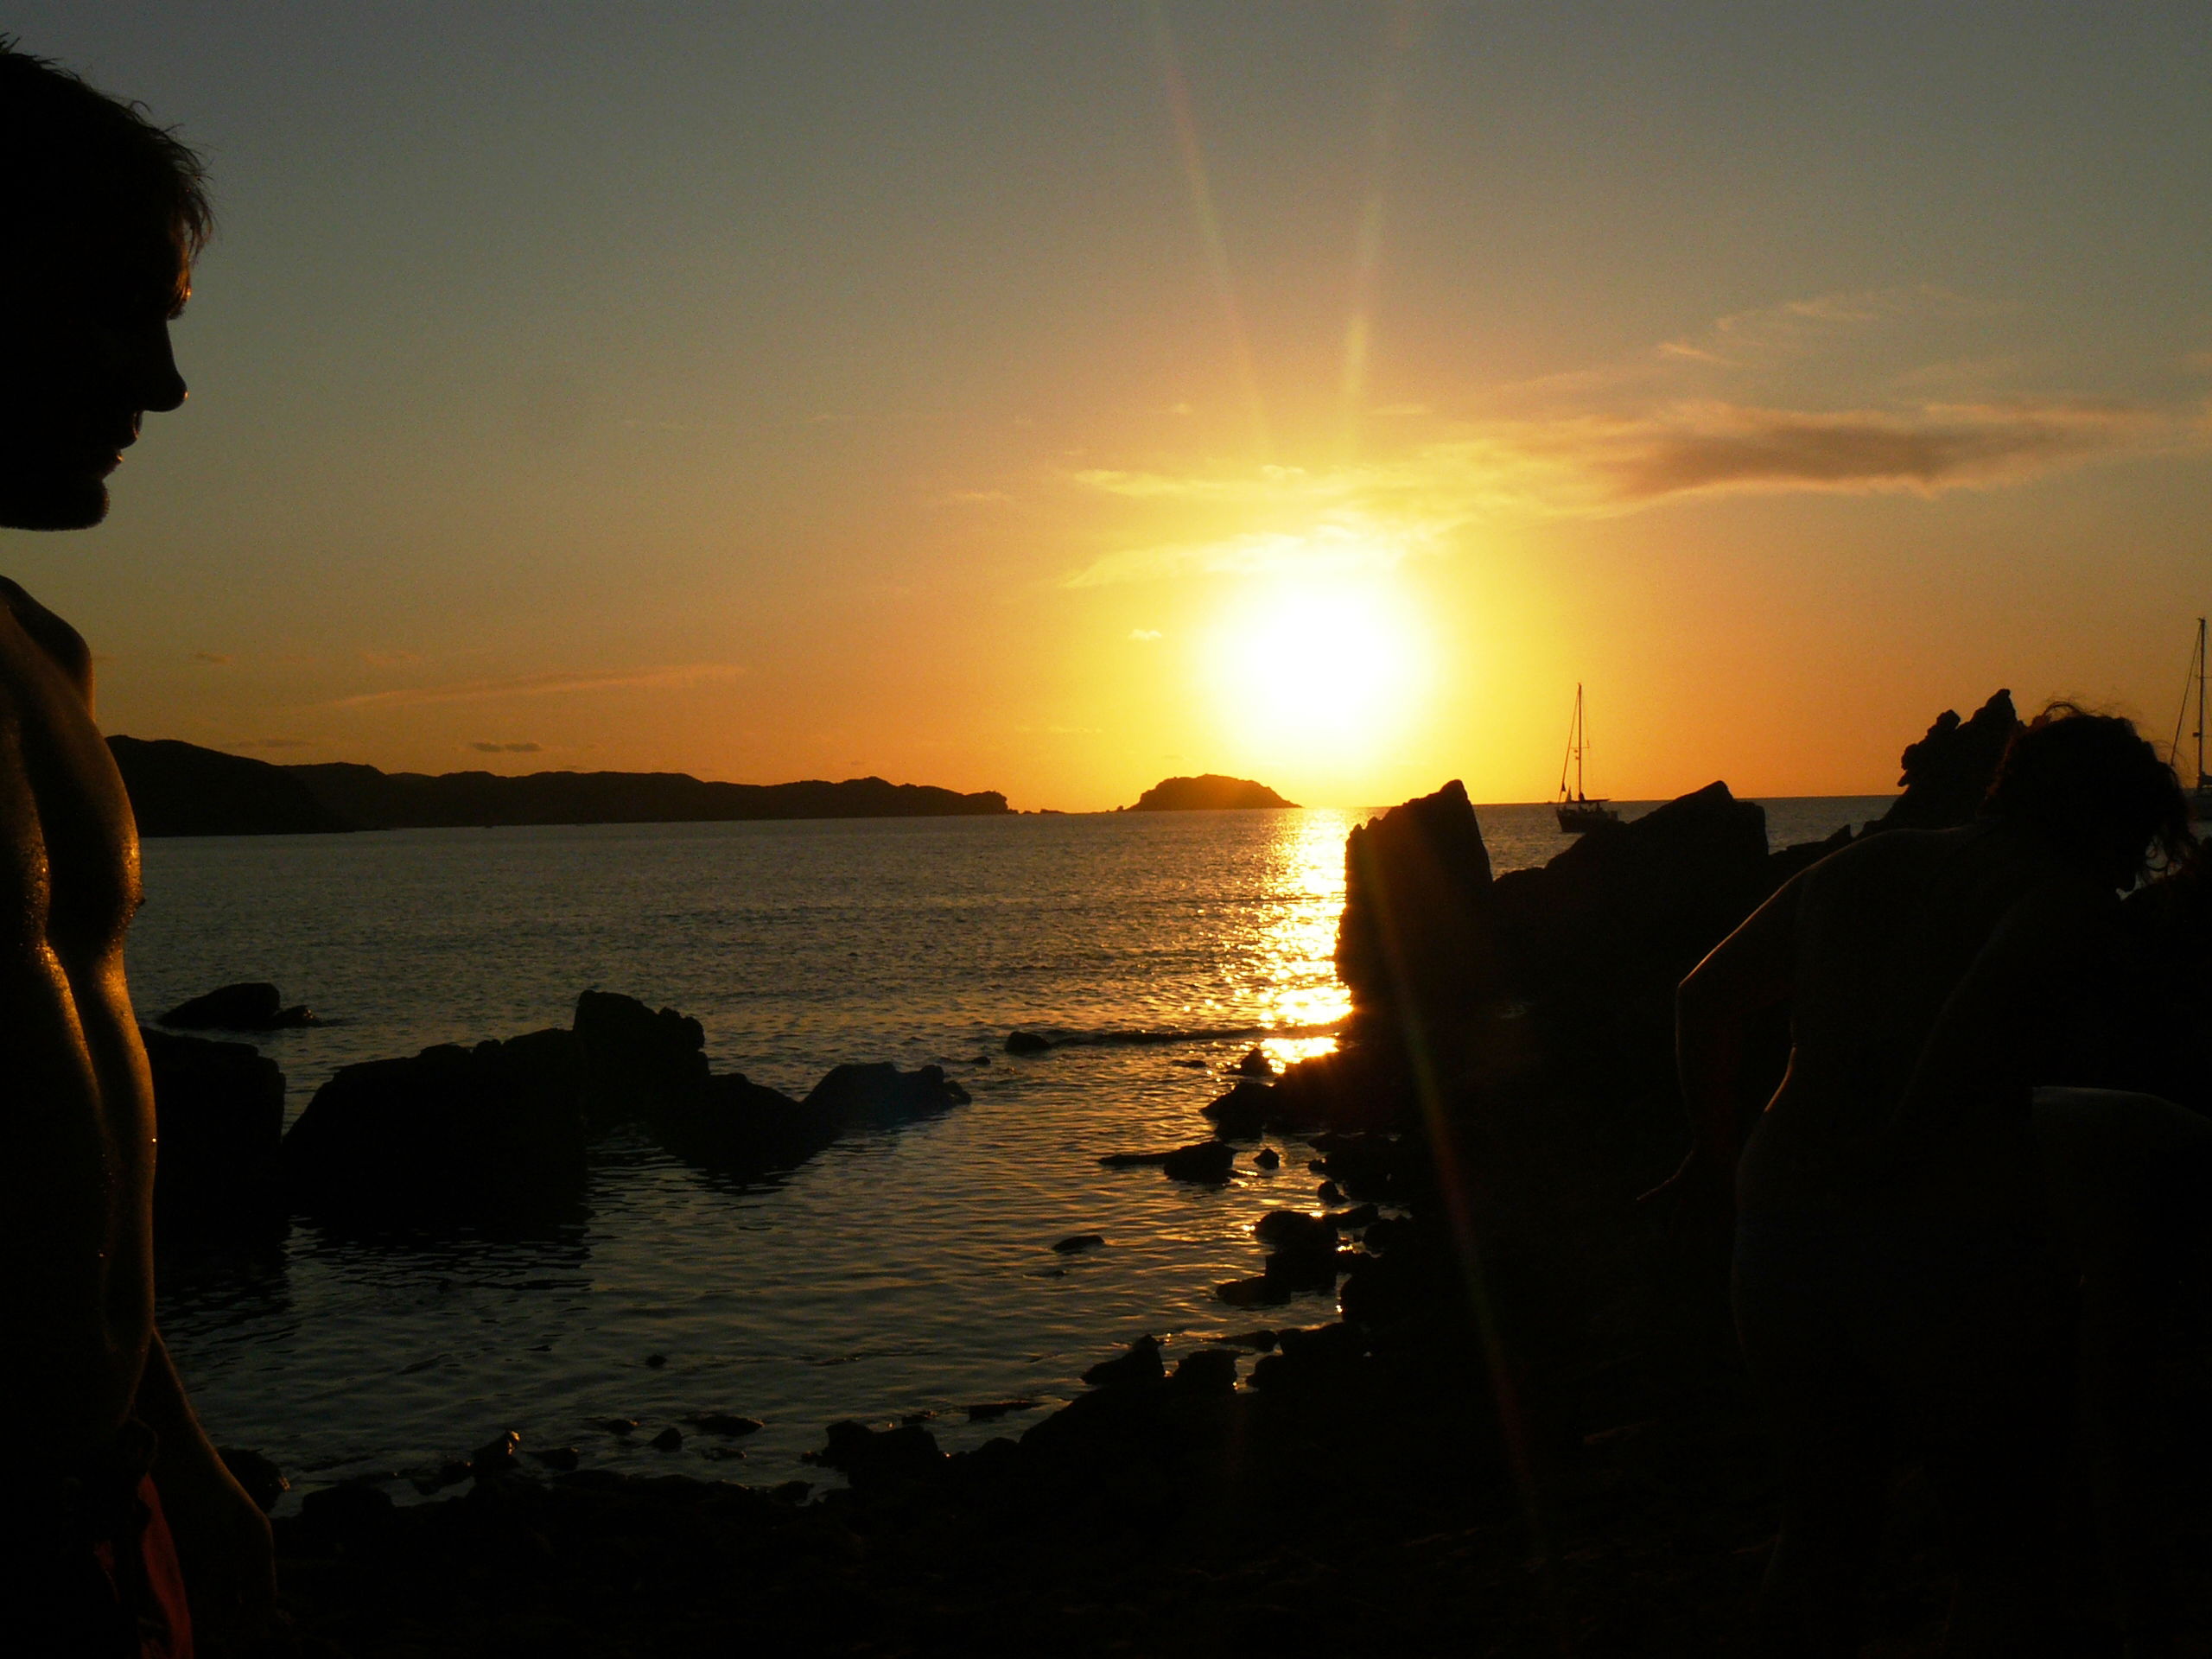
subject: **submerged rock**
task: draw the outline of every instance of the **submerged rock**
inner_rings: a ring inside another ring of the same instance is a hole
[[[686,1095],[662,1102],[651,1110],[646,1122],[658,1140],[671,1153],[721,1173],[747,1179],[798,1166],[836,1140],[840,1127],[826,1111],[734,1074],[705,1077]]]
[[[305,1005],[284,1006],[277,986],[264,981],[232,983],[178,1005],[159,1016],[156,1023],[180,1030],[222,1029],[238,1031],[263,1031],[311,1026],[321,1023]]]
[[[855,1129],[889,1127],[937,1115],[971,1101],[964,1087],[947,1077],[941,1066],[928,1065],[906,1072],[888,1063],[840,1065],[825,1076],[804,1100],[806,1110],[820,1114],[841,1133]]]
[[[1025,1031],[1016,1030],[1009,1033],[1004,1043],[1005,1052],[1016,1055],[1032,1055],[1046,1052],[1053,1046],[1049,1039],[1040,1035]]]
[[[1052,1247],[1054,1251],[1062,1254],[1073,1254],[1105,1247],[1107,1241],[1103,1234],[1093,1233],[1070,1235],[1056,1242]]]
[[[1101,1165],[1110,1167],[1157,1166],[1171,1179],[1204,1184],[1220,1184],[1228,1181],[1234,1168],[1236,1149],[1224,1141],[1208,1141],[1164,1152],[1109,1154],[1098,1159]]]

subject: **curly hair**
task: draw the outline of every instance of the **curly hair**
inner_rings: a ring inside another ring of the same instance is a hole
[[[2155,869],[2192,861],[2200,853],[2190,830],[2189,804],[2172,768],[2125,717],[2095,714],[2069,702],[2054,702],[2012,735],[1981,808],[1985,816],[2023,822],[2037,827],[2068,858],[2114,875],[2117,885],[2130,886]]]
[[[0,35],[0,212],[16,236],[114,235],[118,225],[134,221],[162,226],[176,257],[180,300],[192,264],[213,235],[214,223],[205,163],[173,130],[155,124],[143,105],[109,97],[55,62],[22,51],[13,37]]]

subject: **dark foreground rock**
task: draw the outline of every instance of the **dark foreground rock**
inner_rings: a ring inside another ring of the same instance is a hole
[[[265,981],[234,983],[183,1002],[159,1016],[156,1023],[178,1030],[224,1029],[233,1031],[267,1031],[310,1026],[320,1023],[311,1010],[303,1005],[285,1005],[276,985]]]
[[[276,1065],[248,1044],[215,1041],[141,1027],[153,1083],[159,1141],[154,1209],[157,1234],[168,1242],[195,1237],[260,1238],[282,1234],[286,1217],[279,1167],[285,1084]]]

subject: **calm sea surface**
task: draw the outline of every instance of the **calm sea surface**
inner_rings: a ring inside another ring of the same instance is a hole
[[[1258,1324],[1213,1300],[1212,1284],[1258,1271],[1249,1226],[1267,1209],[1313,1199],[1303,1148],[1217,1191],[1097,1165],[1101,1154],[1200,1139],[1224,1068],[1259,1039],[1279,1061],[1326,1048],[1346,1002],[1331,964],[1351,813],[1299,811],[559,828],[153,841],[144,849],[149,899],[130,948],[135,997],[146,1014],[228,981],[266,977],[334,1021],[263,1040],[288,1076],[292,1112],[340,1065],[567,1023],[577,992],[598,985],[699,1017],[714,1064],[798,1095],[844,1060],[943,1063],[975,1099],[939,1120],[840,1142],[777,1185],[737,1189],[643,1148],[613,1150],[594,1175],[588,1220],[551,1237],[520,1242],[462,1236],[369,1247],[296,1226],[280,1255],[175,1263],[165,1268],[161,1322],[213,1434],[275,1457],[302,1487],[433,1467],[512,1427],[531,1449],[575,1446],[587,1465],[779,1482],[837,1417],[883,1421],[922,1412],[950,1449],[1022,1427],[1033,1413],[970,1425],[971,1403],[1067,1399],[1085,1367],[1141,1332],[1191,1339]],[[1566,845],[1543,806],[1480,809],[1497,869],[1539,864]],[[709,1409],[765,1419],[741,1459],[709,1462],[710,1436],[664,1453],[644,1445],[660,1427]],[[1887,798],[1767,801],[1775,846],[1878,816]],[[1031,1058],[1001,1052],[1014,1027],[1082,1040]],[[1319,1323],[1334,1310],[1316,1296],[1267,1313],[1268,1323]],[[1053,1241],[1095,1230],[1107,1249],[1064,1259]],[[641,1418],[628,1443],[588,1420]],[[1129,1031],[1185,1033],[1169,1044],[1110,1040]]]

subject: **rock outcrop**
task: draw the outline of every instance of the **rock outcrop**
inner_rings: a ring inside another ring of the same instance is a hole
[[[1871,829],[1941,829],[1963,824],[1974,818],[2007,745],[2022,725],[2007,690],[1999,690],[1968,719],[1962,721],[1955,710],[1945,709],[1920,740],[1908,746],[1900,758],[1902,795]]]
[[[277,1065],[249,1044],[214,1041],[140,1027],[152,1076],[158,1138],[154,1211],[157,1233],[165,1240],[191,1237],[259,1238],[282,1233],[286,1214],[278,1171],[286,1084]]]
[[[574,1205],[581,1196],[586,1166],[585,1058],[582,1045],[571,1031],[548,1029],[506,1040],[432,1046],[416,1056],[345,1066],[319,1090],[283,1141],[283,1169],[289,1196],[303,1213],[348,1223],[413,1222],[536,1215]]]

